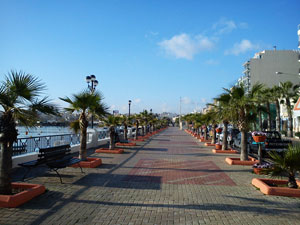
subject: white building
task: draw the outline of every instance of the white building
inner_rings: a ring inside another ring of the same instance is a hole
[[[270,88],[277,85],[281,82],[290,81],[295,84],[300,84],[300,50],[275,50],[265,50],[261,52],[255,54],[254,57],[249,60],[243,64],[244,68],[243,72],[245,75],[238,79],[238,83],[243,83],[248,90],[256,83],[261,83]]]

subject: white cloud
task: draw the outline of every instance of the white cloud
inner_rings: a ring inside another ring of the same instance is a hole
[[[145,38],[149,38],[150,39],[159,35],[159,32],[150,31],[145,34]]]
[[[248,51],[257,50],[261,47],[257,44],[254,44],[250,41],[246,39],[244,39],[239,43],[235,43],[233,47],[233,48],[230,49],[225,51],[225,55],[236,55],[236,56],[242,53],[244,53]]]
[[[237,27],[236,23],[232,20],[228,20],[225,18],[221,18],[219,21],[214,24],[213,25],[213,30],[216,30],[216,34],[220,35],[223,34],[232,32],[235,29],[237,29]]]
[[[185,104],[191,104],[192,102],[190,98],[186,97],[182,97],[181,100],[182,103]]]
[[[220,35],[230,33],[234,30],[237,29],[244,29],[248,28],[248,24],[245,22],[236,23],[235,21],[224,18],[221,18],[219,21],[213,24],[212,29],[213,30],[215,31],[215,35]]]
[[[174,56],[177,58],[182,58],[190,60],[197,54],[202,51],[212,50],[211,49],[215,46],[215,43],[207,37],[200,35],[199,35],[193,37],[185,33],[181,33],[183,34],[176,35],[171,38],[172,39],[162,41],[157,44],[163,49],[165,53],[169,55]]]
[[[140,103],[141,101],[141,99],[139,98],[135,99],[132,101],[136,104]]]
[[[219,63],[219,61],[212,59],[208,59],[210,60],[205,61],[205,64],[212,65],[218,65]]]
[[[207,103],[207,99],[205,98],[201,98],[201,102],[203,103]]]
[[[247,29],[248,28],[248,24],[246,22],[243,22],[239,23],[239,28],[243,29]]]

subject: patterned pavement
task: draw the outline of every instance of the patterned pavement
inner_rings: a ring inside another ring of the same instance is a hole
[[[85,174],[81,174],[79,169],[73,168],[68,168],[61,170],[64,184],[60,184],[59,180],[55,174],[42,172],[26,182],[44,184],[48,192],[15,209],[0,209],[0,225],[31,224],[80,224],[84,225],[93,224],[138,224],[221,224],[276,224],[280,225],[291,224],[300,224],[300,199],[274,196],[265,196],[250,184],[253,177],[263,177],[263,175],[252,174],[250,166],[231,166],[225,163],[225,155],[215,154],[211,152],[212,147],[206,147],[194,138],[177,128],[169,128],[147,141],[139,143],[137,147],[126,148],[125,153],[121,155],[114,155],[93,153],[92,156],[101,158],[104,164],[98,168],[90,169],[84,169]]]

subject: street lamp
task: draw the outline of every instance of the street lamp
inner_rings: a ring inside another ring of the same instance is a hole
[[[128,102],[129,106],[129,113],[128,117],[130,120],[130,110],[131,102],[133,101],[129,100]]]
[[[96,76],[94,75],[89,75],[91,76],[86,76],[86,81],[88,85],[89,91],[90,89],[91,94],[93,94],[95,90],[97,85],[98,85],[98,81],[96,80]],[[92,122],[91,126],[93,129],[93,122],[94,118],[93,117],[93,113],[92,115]]]
[[[95,90],[97,85],[98,85],[98,81],[96,80],[96,76],[94,75],[89,75],[91,76],[86,76],[86,81],[88,85],[88,87],[92,94],[93,93],[94,93]]]

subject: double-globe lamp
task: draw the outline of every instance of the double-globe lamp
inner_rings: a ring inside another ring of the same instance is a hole
[[[94,75],[89,75],[91,76],[86,76],[86,81],[88,85],[88,87],[92,94],[93,94],[95,90],[97,85],[98,85],[98,81],[96,80],[96,76]],[[93,115],[92,113],[92,119],[91,117],[92,121],[91,126],[93,129]]]

